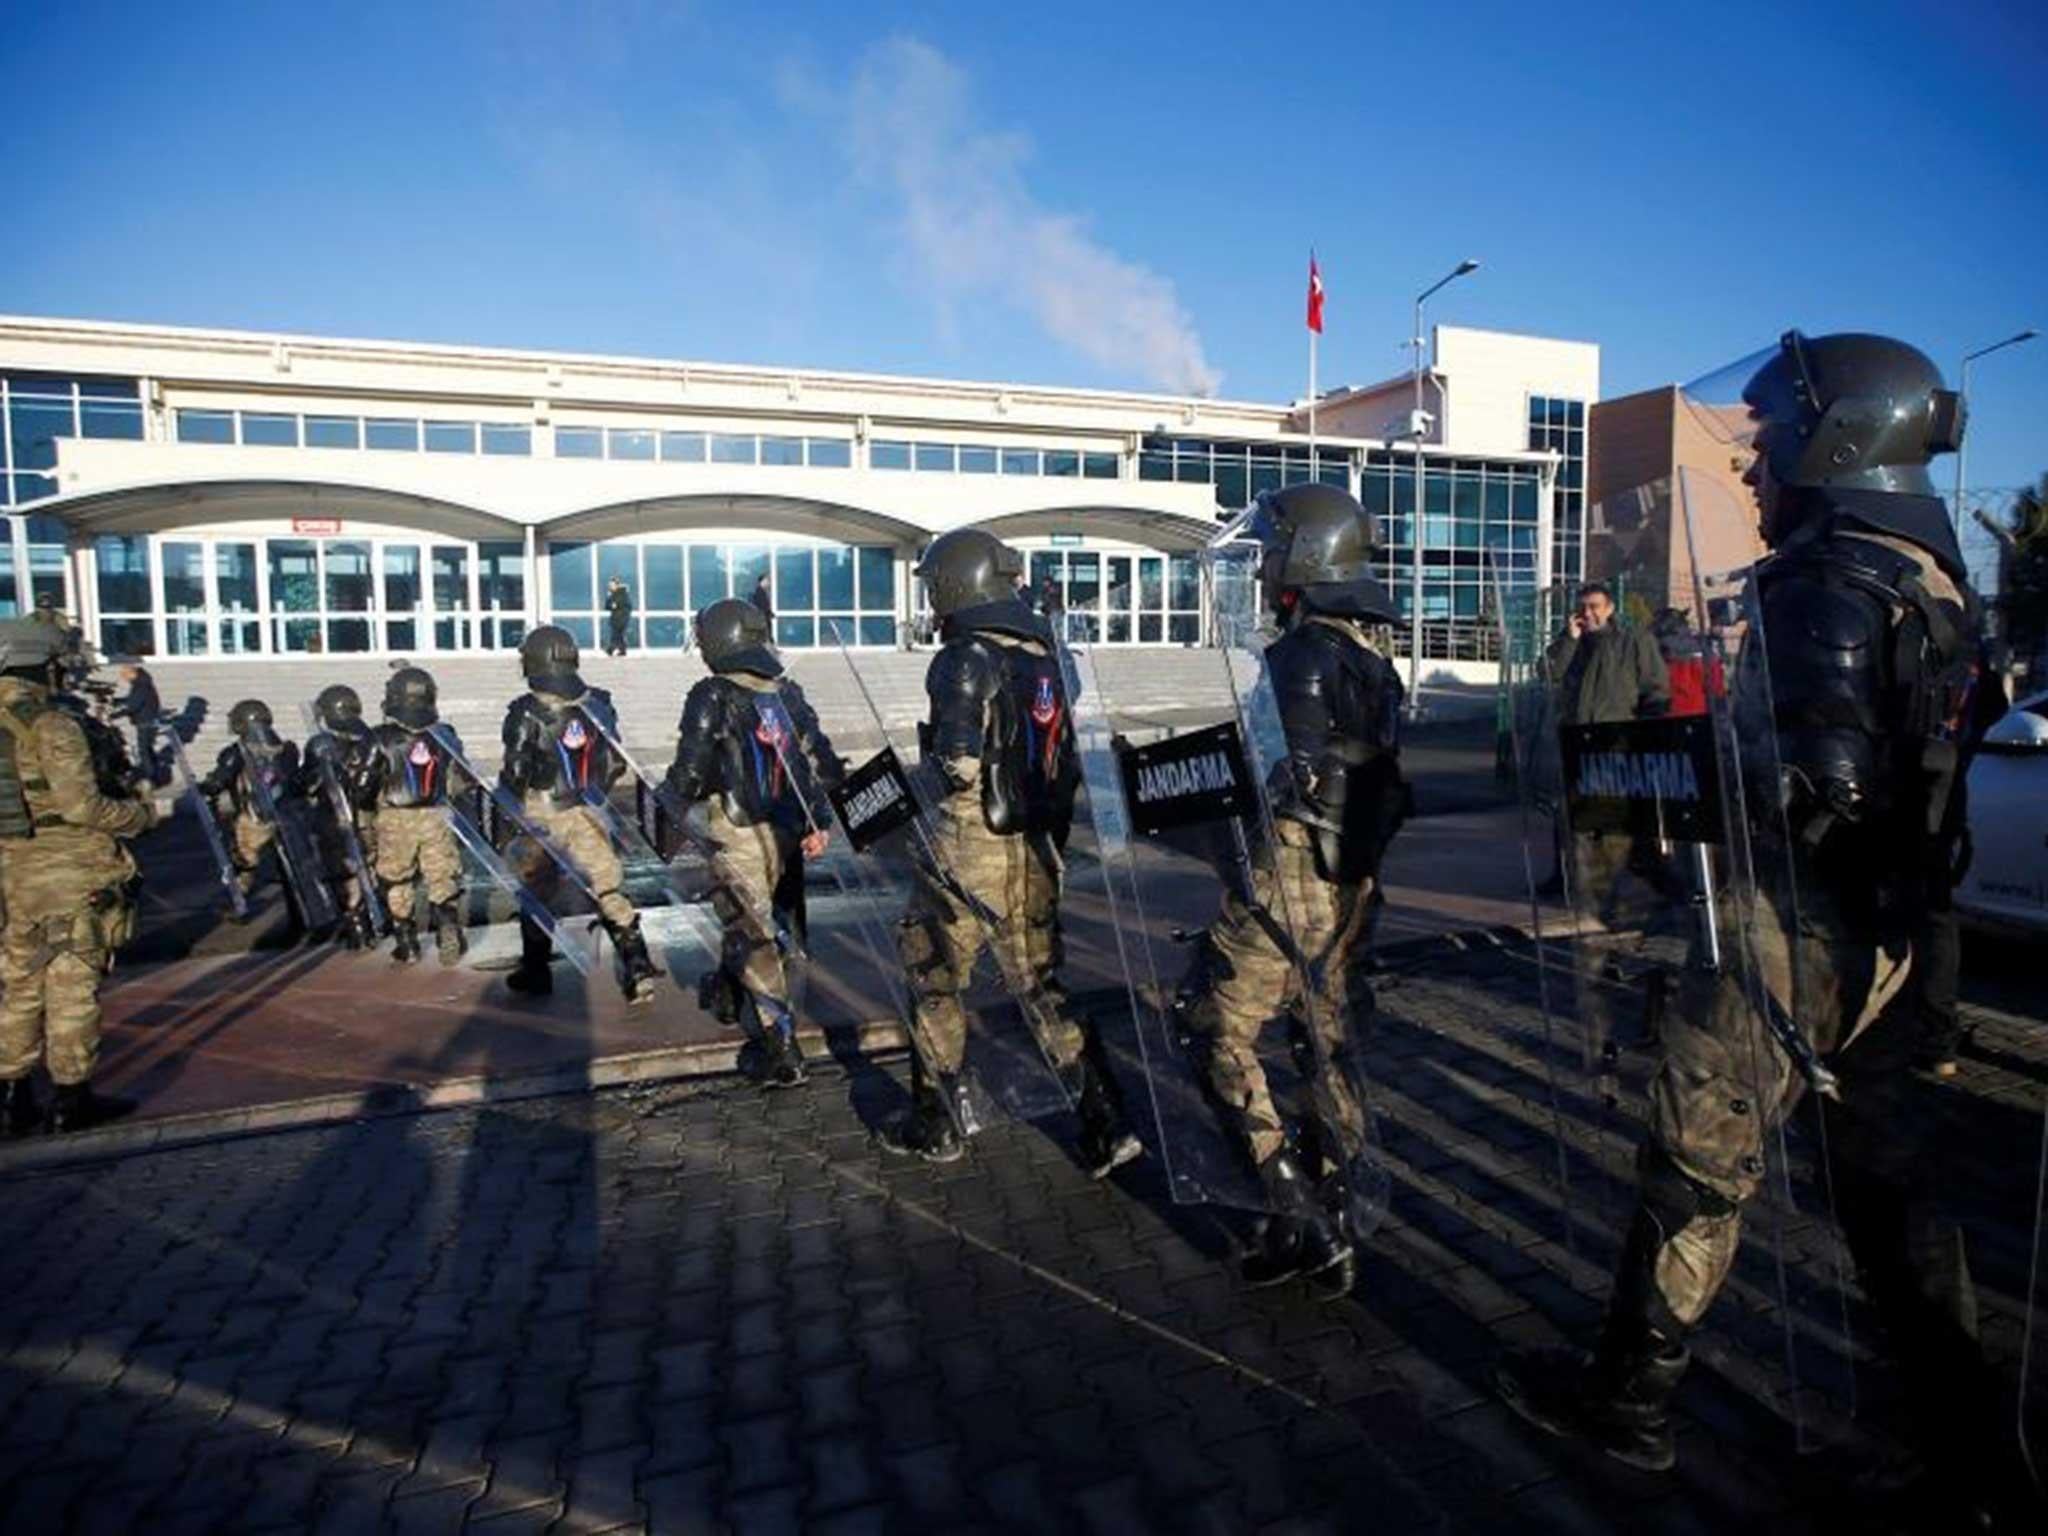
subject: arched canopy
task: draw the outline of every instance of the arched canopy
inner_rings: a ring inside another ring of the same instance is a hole
[[[320,481],[277,479],[232,479],[138,485],[78,493],[36,502],[33,511],[58,518],[82,535],[151,533],[216,524],[300,517],[327,517],[390,524],[462,540],[520,537],[519,523],[455,502],[390,489]]]
[[[1186,552],[1204,547],[1220,525],[1201,518],[1154,509],[1098,504],[1026,510],[979,520],[973,524],[1005,540],[1059,534],[1078,534],[1122,541],[1167,552]]]
[[[573,538],[599,540],[651,533],[706,528],[742,528],[769,533],[797,534],[847,542],[914,543],[930,536],[913,524],[880,512],[840,503],[803,498],[752,494],[691,494],[619,502],[564,515],[543,524],[541,531],[551,539]]]

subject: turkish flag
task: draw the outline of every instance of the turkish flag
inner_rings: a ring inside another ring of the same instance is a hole
[[[1319,335],[1323,332],[1324,287],[1313,251],[1309,267],[1306,318],[1307,328]]]

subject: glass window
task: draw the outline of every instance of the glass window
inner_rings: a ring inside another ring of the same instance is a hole
[[[1005,475],[1037,475],[1040,471],[1040,455],[1037,449],[1005,449],[1001,455],[1001,472]]]
[[[646,590],[644,606],[649,610],[682,611],[686,609],[682,547],[674,545],[650,545],[643,548],[644,577]],[[649,634],[654,632],[650,623]]]
[[[409,613],[417,609],[421,599],[420,551],[417,545],[387,545],[383,552],[384,605],[387,612]]]
[[[817,644],[817,622],[812,616],[792,617],[779,615],[776,622],[776,642],[779,646],[792,647],[811,647]]]
[[[598,605],[601,610],[607,604],[611,581],[616,579],[624,583],[637,608],[641,598],[638,568],[638,546],[625,543],[606,543],[598,546]]]
[[[493,456],[531,456],[531,430],[528,425],[515,423],[483,423],[480,429],[482,453]]]
[[[922,472],[953,472],[956,464],[954,444],[917,443],[914,450],[914,468]]]
[[[777,552],[775,558],[776,580],[776,607],[780,610],[810,610],[816,606],[813,573],[812,551],[808,549],[784,549]]]
[[[706,435],[700,432],[666,431],[660,434],[660,454],[663,461],[700,463],[706,460]]]
[[[371,418],[365,422],[365,442],[368,449],[386,451],[417,451],[419,447],[418,422],[414,420],[387,418]]]
[[[304,420],[304,443],[306,447],[355,450],[361,448],[361,424],[359,419],[351,417],[309,416]]]
[[[998,469],[998,451],[991,447],[961,446],[958,451],[958,469],[960,473],[975,474],[996,474]]]
[[[779,436],[763,436],[760,440],[760,461],[763,465],[780,466],[801,466],[804,461],[804,444],[802,438]]]
[[[722,547],[709,545],[691,545],[688,550],[689,588],[689,609],[697,611],[728,595],[728,565],[726,553]]]
[[[57,485],[53,477],[26,473],[16,473],[11,477],[13,504],[20,505],[45,497],[54,496],[57,492]]]
[[[150,614],[153,610],[150,588],[149,549],[147,535],[103,535],[95,540],[95,561],[97,570],[99,601],[102,611],[119,614]]]
[[[651,461],[656,458],[657,438],[652,430],[615,428],[607,430],[607,455],[614,460],[639,461]]]
[[[710,442],[712,462],[730,464],[753,464],[756,460],[756,438],[750,435],[713,435]]]
[[[1148,447],[1141,453],[1139,465],[1141,480],[1158,482],[1171,481],[1173,477],[1173,457],[1170,449]]]
[[[691,620],[679,615],[671,616],[651,616],[644,621],[645,646],[652,649],[680,650],[685,646]]]
[[[313,540],[273,539],[267,541],[271,607],[276,611],[309,612],[318,609],[317,546]]]
[[[849,440],[832,438],[812,438],[807,440],[808,462],[812,467],[848,468],[851,464],[851,444]]]
[[[603,435],[600,428],[561,426],[554,429],[554,451],[557,458],[593,459],[601,458],[603,453]]]
[[[158,544],[158,553],[162,566],[163,597],[166,613],[203,612],[206,606],[204,579],[204,551],[202,545],[196,542],[164,541]]]
[[[365,618],[329,619],[327,626],[327,651],[337,653],[359,653],[371,650],[371,623]]]
[[[863,616],[858,622],[858,634],[857,643],[863,646],[891,646],[895,640],[895,623],[893,618],[888,616]],[[829,641],[836,644],[843,630],[827,636]],[[853,637],[846,635],[847,643],[855,643]]]
[[[1170,557],[1170,607],[1177,610],[1192,610],[1200,607],[1200,577],[1197,556],[1176,553]]]
[[[131,381],[89,381],[80,382],[81,433],[85,438],[99,439],[141,440],[144,434],[142,412],[136,384]]]
[[[424,439],[426,451],[436,453],[474,454],[476,450],[476,426],[474,422],[460,421],[430,420],[424,423]]]
[[[440,612],[466,611],[470,605],[468,582],[468,549],[460,546],[436,545],[431,550],[434,608]]]
[[[770,553],[766,548],[752,547],[740,547],[730,550],[732,589],[733,596],[751,597],[760,578],[770,572]]]
[[[907,442],[875,440],[869,444],[869,457],[870,467],[877,470],[908,470],[910,466],[910,446]]]
[[[224,611],[254,613],[257,608],[257,584],[255,546],[250,543],[215,543],[212,548],[218,602]],[[233,645],[224,645],[223,649],[234,650]]]
[[[247,446],[298,447],[298,419],[295,415],[267,413],[245,412],[241,414],[241,442]]]
[[[896,564],[893,550],[885,546],[861,546],[857,552],[859,606],[866,610],[893,610],[895,605],[895,578]]]
[[[591,545],[586,542],[551,542],[548,547],[548,556],[552,609],[558,614],[563,611],[591,611],[594,607],[592,592],[594,561]]]
[[[817,554],[817,604],[820,609],[835,610],[852,610],[856,605],[855,597],[854,550],[843,546],[818,549]]]
[[[189,619],[169,618],[165,623],[167,653],[174,656],[203,655],[209,651],[208,626],[204,619]]]
[[[480,542],[477,548],[479,567],[479,601],[485,611],[495,606],[500,613],[521,614],[525,604],[524,548],[520,541],[494,540]]]
[[[1063,477],[1078,477],[1080,472],[1080,457],[1078,452],[1069,450],[1049,450],[1043,454],[1043,473],[1048,476]]]
[[[1083,478],[1113,480],[1120,477],[1120,454],[1113,452],[1088,452],[1083,455]]]
[[[234,418],[231,412],[180,408],[176,414],[177,438],[181,443],[226,444],[234,442]],[[17,466],[27,462],[23,455],[23,408],[17,399],[10,412],[13,425],[14,461]]]
[[[61,610],[70,607],[66,587],[67,551],[61,546],[31,544],[29,550],[30,605],[47,594]]]
[[[125,619],[103,619],[100,624],[99,645],[102,655],[150,656],[154,650],[153,622],[148,618],[129,618]]]
[[[588,616],[574,616],[557,614],[553,622],[567,631],[582,649],[589,650],[596,648],[594,620]]]
[[[328,541],[325,548],[326,608],[331,612],[367,612],[371,606],[371,545],[366,541]]]
[[[1253,498],[1249,492],[1250,471],[1247,464],[1231,462],[1219,464],[1216,475],[1215,501],[1218,507],[1233,510],[1247,506]]]

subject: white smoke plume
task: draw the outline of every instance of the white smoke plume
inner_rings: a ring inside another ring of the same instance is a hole
[[[876,44],[863,56],[848,91],[824,95],[790,81],[785,94],[831,113],[857,178],[889,196],[913,279],[946,311],[966,302],[991,299],[1024,309],[1058,342],[1097,363],[1174,393],[1212,395],[1221,381],[1169,279],[1102,246],[1079,218],[1041,206],[1022,175],[1030,147],[1022,134],[989,132],[977,125],[967,75],[937,50],[911,37]]]

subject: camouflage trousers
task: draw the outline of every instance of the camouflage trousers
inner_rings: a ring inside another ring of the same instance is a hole
[[[789,1009],[792,1002],[789,969],[778,929],[795,930],[801,920],[788,887],[793,877],[796,883],[795,902],[801,899],[802,861],[789,838],[770,824],[738,826],[714,800],[706,816],[711,835],[720,850],[712,862],[714,884],[710,898],[722,928],[721,968],[760,1003]]]
[[[374,838],[366,840],[366,851],[372,854],[377,878],[385,888],[387,908],[394,922],[412,920],[416,906],[415,881],[424,879],[428,902],[438,907],[461,897],[463,865],[459,845],[447,822],[448,810],[437,807],[384,807],[375,818]]]
[[[596,810],[583,805],[555,806],[546,795],[528,796],[522,812],[575,867],[589,887],[604,921],[616,928],[629,928],[635,920],[635,907],[622,891],[624,866]],[[523,844],[510,861],[542,901],[551,903],[562,876],[549,853],[522,839]]]
[[[1939,1092],[1912,1071],[1919,1024],[1906,944],[1887,945],[1852,921],[1826,889],[1802,889],[1795,924],[1788,903],[1760,902],[1749,946],[1762,984],[1841,1079],[1841,1101],[1819,1101],[1835,1207],[1863,1282],[1904,1355],[1919,1350],[1931,1380],[1954,1382],[1975,1353],[1976,1307],[1960,1229],[1940,1207]],[[1651,1087],[1651,1133],[1642,1153],[1638,1228],[1648,1236],[1642,1299],[1651,1320],[1680,1333],[1698,1323],[1725,1282],[1739,1247],[1743,1208],[1761,1187],[1774,1128],[1798,1103],[1806,1086],[1758,1016],[1740,974],[1694,975],[1664,1028],[1664,1056]],[[1737,933],[1735,907],[1724,898],[1722,932]]]
[[[1027,1013],[1042,1050],[1058,1069],[1070,1067],[1083,1056],[1088,1036],[1068,1005],[1058,975],[1062,954],[1057,915],[1064,866],[1046,835],[997,835],[983,822],[975,795],[969,808],[958,816],[944,809],[932,820],[940,861],[980,909],[980,917],[940,880],[920,867],[914,877],[910,905],[897,941],[919,1022],[918,1057],[943,1076],[957,1073],[964,1059],[968,1022],[962,999],[982,948],[993,945],[1007,986],[1030,988],[1044,1004]]]
[[[336,895],[338,908],[346,913],[363,905],[360,882],[349,856],[347,840],[323,803],[316,822],[316,835],[323,872]],[[384,878],[377,870],[376,816],[372,813],[358,812],[355,818],[356,835],[373,876],[384,884]]]
[[[1234,890],[1227,891],[1220,916],[1208,932],[1201,961],[1209,972],[1202,994],[1189,1011],[1188,1024],[1207,1046],[1209,1087],[1258,1164],[1286,1145],[1285,1128],[1256,1047],[1267,1024],[1292,1011],[1318,1037],[1322,1059],[1341,1069],[1354,1058],[1359,1023],[1371,1008],[1370,990],[1351,973],[1371,915],[1373,883],[1336,884],[1319,874],[1308,830],[1291,821],[1277,821],[1277,843],[1261,850],[1253,862],[1251,903]],[[1320,1115],[1336,1135],[1357,1146],[1367,1135],[1366,1114],[1346,1070],[1331,1070],[1309,1086]],[[1273,927],[1289,937],[1320,980],[1311,993],[1296,958],[1286,953]]]
[[[0,897],[6,908],[5,932],[0,932],[0,1078],[20,1078],[45,1059],[52,1081],[65,1086],[89,1081],[97,1062],[102,1014],[98,993],[116,950],[133,935],[135,913],[122,883],[93,884],[134,868],[117,849],[109,863],[108,839],[66,828],[36,835],[33,847],[10,847],[0,857]],[[82,859],[69,857],[69,843],[93,837],[98,846],[80,848]]]
[[[236,883],[245,895],[253,889],[258,868],[266,851],[272,847],[276,839],[276,828],[248,809],[235,813],[230,829],[230,843],[236,870]]]

